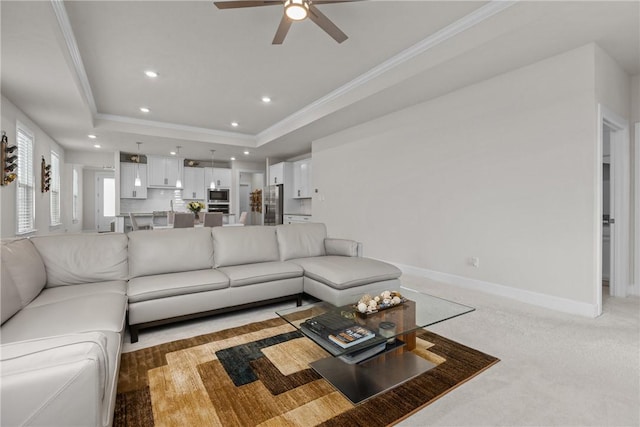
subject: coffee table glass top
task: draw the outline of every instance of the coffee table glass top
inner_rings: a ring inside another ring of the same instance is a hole
[[[334,356],[340,356],[362,351],[373,346],[380,345],[396,337],[400,338],[417,330],[474,311],[474,308],[402,287],[398,290],[407,301],[394,307],[371,314],[365,315],[358,313],[355,307],[356,301],[351,305],[337,307],[325,302],[321,302],[277,311],[278,315],[317,343]],[[326,339],[333,331],[327,329],[311,330],[307,321],[320,316],[328,316],[336,317],[338,321],[345,320],[347,324],[349,320],[375,333],[375,337],[344,349]]]

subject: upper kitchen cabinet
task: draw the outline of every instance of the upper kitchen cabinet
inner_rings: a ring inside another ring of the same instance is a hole
[[[205,200],[205,168],[188,167],[184,167],[184,177],[182,198],[185,200]]]
[[[215,168],[207,167],[204,168],[205,172],[204,179],[205,185],[208,189],[212,180],[216,183],[216,188],[231,188],[231,175],[232,177],[231,169],[227,168]]]
[[[284,184],[291,185],[292,175],[292,164],[289,162],[282,162],[269,166],[269,181],[268,185],[275,185]]]
[[[145,164],[128,163],[122,162],[120,165],[120,198],[143,199],[147,199],[147,165]],[[141,186],[137,187],[135,185],[136,174],[139,174]],[[140,170],[136,170],[138,166]]]
[[[170,157],[147,155],[148,187],[167,187],[176,188],[176,183],[179,177],[182,181],[182,165],[183,159],[174,157]]]
[[[312,177],[311,179],[312,163],[310,158],[297,161],[293,163],[293,189],[292,198],[312,198]]]

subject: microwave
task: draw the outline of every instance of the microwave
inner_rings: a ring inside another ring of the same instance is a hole
[[[229,203],[229,189],[208,189],[208,201],[211,203]]]

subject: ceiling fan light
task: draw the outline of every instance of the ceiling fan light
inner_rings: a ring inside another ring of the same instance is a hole
[[[296,21],[304,20],[308,15],[308,4],[306,0],[286,0],[284,4],[286,16],[290,19]]]

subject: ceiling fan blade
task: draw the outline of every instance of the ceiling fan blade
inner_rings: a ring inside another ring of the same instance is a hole
[[[330,19],[320,12],[314,4],[310,4],[309,7],[310,15],[309,13],[309,18],[328,34],[333,38],[339,43],[344,42],[348,37],[345,33],[340,30]]]
[[[287,18],[287,17],[284,13],[273,40],[272,44],[278,45],[282,44],[290,28],[291,24],[291,20]]]
[[[313,4],[323,4],[342,3],[347,3],[359,1],[363,1],[361,0],[313,0]]]
[[[215,6],[219,9],[224,9],[243,8],[263,6],[277,5],[281,5],[284,3],[279,0],[253,1],[246,1],[242,0],[240,1],[214,1]]]

